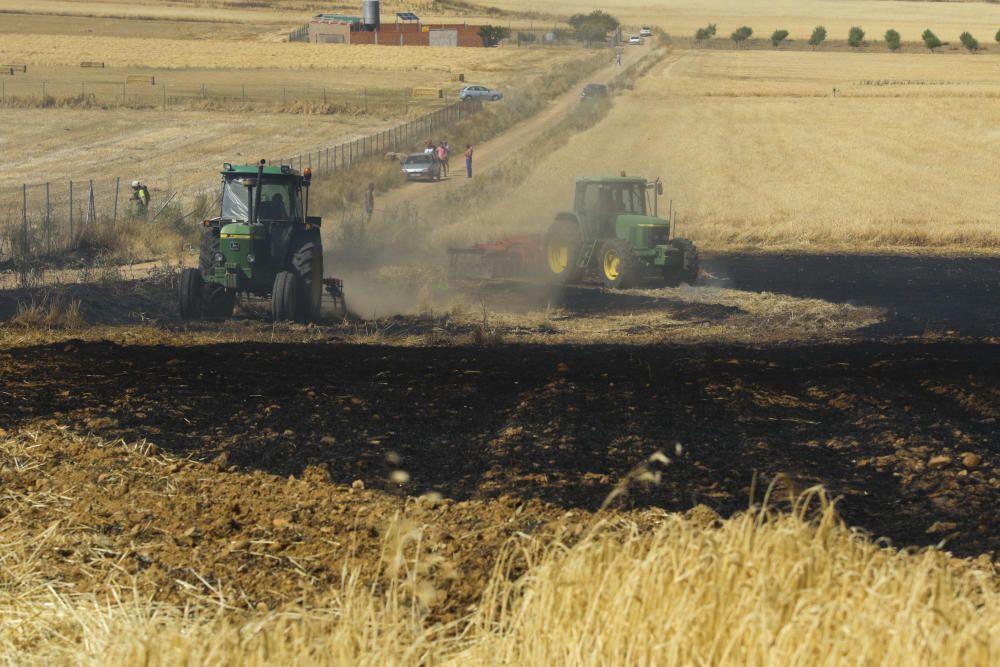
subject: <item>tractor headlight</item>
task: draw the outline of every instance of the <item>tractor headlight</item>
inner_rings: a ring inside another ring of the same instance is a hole
[[[224,256],[221,252],[217,252],[214,257],[215,261],[220,264],[224,262]]]
[[[251,264],[253,264],[254,263],[256,259],[254,254],[248,254],[246,257],[247,262]]]

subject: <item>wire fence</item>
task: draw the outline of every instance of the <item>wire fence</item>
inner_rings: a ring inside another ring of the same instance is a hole
[[[152,205],[142,210],[131,198],[130,179],[123,177],[101,177],[54,182],[26,183],[14,188],[0,189],[0,265],[12,260],[50,256],[78,248],[94,225],[114,225],[123,220],[143,220],[156,223],[165,208],[172,203],[177,204],[177,193],[152,187]],[[390,128],[331,146],[324,146],[299,154],[275,157],[268,162],[290,166],[299,170],[309,167],[316,175],[334,174],[351,168],[365,160],[390,153],[408,152],[417,142],[421,144],[438,131],[482,110],[482,101],[466,99]],[[214,192],[214,185],[207,185],[196,192],[184,193],[185,202],[195,195]]]
[[[412,88],[338,88],[320,85],[280,85],[212,80],[165,81],[160,75],[109,75],[105,78],[59,79],[3,75],[7,72],[0,67],[0,105],[7,107],[89,107],[145,109],[263,109],[284,111],[394,113],[445,105],[454,100],[455,93],[442,91],[442,97],[430,99],[414,97]]]

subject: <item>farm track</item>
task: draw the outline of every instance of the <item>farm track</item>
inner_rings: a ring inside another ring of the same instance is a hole
[[[24,516],[41,528],[57,519],[77,524],[110,552],[132,554],[120,562],[156,597],[182,597],[177,574],[191,566],[253,603],[277,604],[334,586],[344,560],[377,563],[388,527],[400,511],[430,530],[429,538],[463,575],[450,589],[446,617],[475,600],[496,550],[515,532],[544,533],[567,512],[585,524],[618,482],[657,449],[674,459],[656,486],[633,486],[610,510],[653,521],[644,508],[684,511],[704,504],[724,516],[744,507],[777,479],[776,497],[820,483],[840,499],[841,515],[851,524],[905,547],[940,543],[962,556],[1000,553],[1000,458],[997,450],[1000,361],[996,339],[958,334],[996,332],[996,321],[983,315],[995,260],[922,258],[716,257],[709,259],[710,270],[727,269],[734,285],[877,303],[897,313],[875,329],[833,342],[741,346],[722,341],[701,345],[527,345],[414,347],[246,342],[187,346],[78,341],[7,349],[0,353],[0,424],[11,433],[42,433],[48,460],[29,476],[4,467],[0,481],[14,495],[42,488],[54,498],[74,498],[69,509],[36,508]],[[103,581],[54,553],[48,564],[86,589]],[[615,306],[615,295],[587,290],[566,303],[586,311]],[[922,323],[935,321],[958,332],[949,336],[909,336]],[[156,446],[146,455],[66,434]],[[445,499],[432,504],[417,499],[431,491]],[[251,563],[270,562],[267,577]]]

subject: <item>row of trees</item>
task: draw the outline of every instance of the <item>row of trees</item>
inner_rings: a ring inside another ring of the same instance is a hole
[[[849,29],[847,41],[851,47],[858,48],[866,44],[865,39],[865,31],[861,28],[856,26]],[[899,51],[902,47],[901,37],[898,31],[891,29],[884,34],[885,43],[891,51]],[[753,29],[748,26],[742,26],[729,35],[732,41],[739,46],[753,35]],[[922,34],[922,39],[926,47],[933,52],[945,44],[929,29]],[[817,26],[813,31],[808,41],[809,46],[817,47],[827,40],[827,29],[822,26]],[[709,24],[705,27],[697,29],[695,35],[696,41],[707,41],[717,34],[716,24]],[[980,50],[979,42],[968,32],[963,32],[960,36],[961,43],[970,53]],[[788,38],[789,34],[788,30],[777,30],[772,33],[770,39],[772,46],[777,47]],[[1000,29],[994,38],[1000,43]]]

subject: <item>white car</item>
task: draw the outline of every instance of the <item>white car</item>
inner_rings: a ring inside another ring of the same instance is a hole
[[[467,85],[460,90],[458,96],[460,100],[475,98],[479,98],[497,101],[503,97],[502,92],[498,90],[479,85]]]
[[[652,29],[647,26],[643,26],[640,31],[639,34],[640,37],[651,37],[653,34]]]
[[[641,45],[642,43],[641,37],[638,35],[633,35],[628,38],[628,44],[633,45]]]

